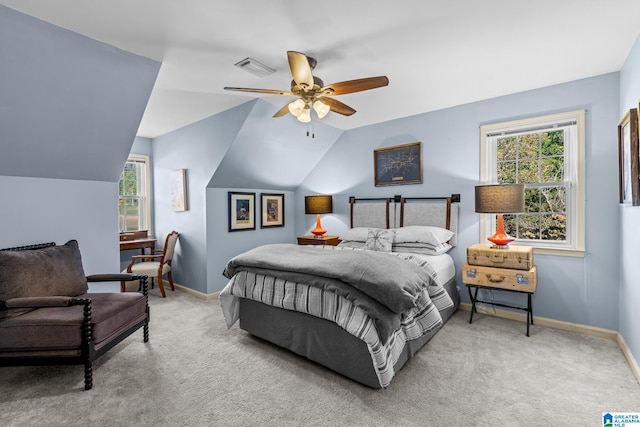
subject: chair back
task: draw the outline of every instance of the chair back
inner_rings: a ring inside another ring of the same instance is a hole
[[[174,252],[175,246],[179,236],[179,232],[175,231],[175,230],[168,234],[165,241],[163,258],[162,263],[168,263],[170,266]]]

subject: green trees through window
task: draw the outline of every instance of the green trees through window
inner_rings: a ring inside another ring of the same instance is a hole
[[[585,110],[567,112],[515,120],[499,123],[480,125],[480,185],[522,183],[525,187],[525,212],[504,215],[505,230],[521,244],[534,246],[539,253],[584,256],[584,217],[585,195],[584,178]],[[495,231],[495,215],[480,214],[480,241],[483,241]]]
[[[145,156],[131,156],[127,161],[119,181],[119,224],[120,232],[143,230],[148,229],[148,193],[147,178],[148,174],[147,167],[148,161]]]
[[[519,239],[550,240],[566,240],[566,198],[567,192],[564,174],[564,130],[557,130],[502,137],[497,138],[497,177],[500,184],[525,183],[525,213],[519,214],[505,215],[505,228],[509,234]]]

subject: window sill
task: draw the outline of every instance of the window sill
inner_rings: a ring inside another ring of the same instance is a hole
[[[585,257],[585,250],[559,248],[555,248],[539,247],[534,246],[534,254],[545,255],[563,256],[570,257]]]

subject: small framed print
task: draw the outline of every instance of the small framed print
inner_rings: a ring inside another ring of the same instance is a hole
[[[374,172],[375,186],[383,186],[422,183],[422,165],[421,142],[407,144],[374,150]]]
[[[178,169],[170,172],[170,193],[171,207],[173,211],[187,211],[187,201],[186,194],[187,196],[186,183],[186,169]]]
[[[640,204],[640,163],[638,123],[638,110],[634,108],[628,111],[618,124],[619,162],[619,202],[623,204],[636,206]]]
[[[284,227],[284,194],[279,194],[261,193],[261,206],[262,210],[261,217],[261,228],[274,227]]]
[[[237,192],[228,192],[228,208],[229,232],[247,230],[255,230],[255,193]]]

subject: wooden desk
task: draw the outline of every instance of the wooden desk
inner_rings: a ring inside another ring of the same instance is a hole
[[[120,251],[140,249],[142,254],[144,254],[145,248],[149,248],[150,251],[154,250],[157,239],[153,238],[140,238],[142,239],[124,240],[120,240]]]

